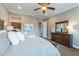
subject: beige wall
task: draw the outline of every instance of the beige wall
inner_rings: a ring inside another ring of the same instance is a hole
[[[17,20],[19,21],[15,20],[17,21],[13,20],[10,20],[10,22],[21,22],[21,26],[23,30],[24,25],[27,24],[33,24],[33,31],[32,29],[31,34],[34,34],[39,35],[39,31],[38,28],[39,30],[38,26],[38,22],[40,21],[36,20],[38,19],[32,16],[25,15],[21,15],[16,13],[9,13],[9,15],[16,16],[16,15],[21,16],[21,21]]]
[[[25,15],[27,16],[24,15],[21,15],[21,19],[22,25],[21,25],[23,29],[24,24],[33,24],[33,29],[32,33],[36,33],[34,34],[39,35],[38,26],[38,22],[39,22],[35,17],[29,16]],[[5,27],[8,23],[9,25],[11,20],[9,19],[9,15],[11,15],[12,13],[8,13],[8,12],[4,7],[4,6],[0,4],[0,19],[5,20],[5,25],[4,23]],[[12,15],[16,15],[16,13],[13,13],[14,14]],[[19,14],[18,13],[18,15],[19,15]],[[18,22],[18,21],[17,20],[17,22]]]
[[[6,9],[0,4],[0,19],[4,20],[5,21],[4,25],[6,26],[7,25],[9,21],[8,17],[8,13]]]
[[[76,7],[72,9],[57,15],[52,17],[47,20],[48,22],[48,36],[50,39],[51,35],[52,34],[50,34],[53,28],[54,30],[55,26],[55,22],[66,20],[69,20],[69,25],[67,26],[73,27],[73,29],[71,28],[68,29],[69,33],[72,34],[73,34],[73,46],[77,47],[78,49],[79,47],[79,6]]]
[[[33,24],[33,30],[30,32],[33,34],[39,35],[39,31],[38,28],[39,30],[38,25],[38,21],[35,17],[29,16],[22,16],[22,29],[24,25],[27,24]]]

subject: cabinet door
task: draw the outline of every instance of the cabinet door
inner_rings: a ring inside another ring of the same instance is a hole
[[[70,36],[68,35],[64,35],[63,45],[70,47]]]
[[[51,33],[51,40],[54,41],[55,41],[55,35]]]
[[[61,44],[63,43],[63,36],[58,34],[52,33],[51,36],[52,39],[51,40]]]
[[[69,42],[70,42],[70,35],[64,35],[64,41]]]
[[[63,42],[63,36],[60,34],[61,35],[57,34],[56,37],[55,41],[58,43],[62,44]]]

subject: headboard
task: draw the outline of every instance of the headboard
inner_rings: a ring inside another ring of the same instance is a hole
[[[16,29],[21,29],[21,23],[19,22],[11,22],[11,26],[15,27],[13,28]]]
[[[0,20],[0,30],[3,30],[4,28],[4,20]]]

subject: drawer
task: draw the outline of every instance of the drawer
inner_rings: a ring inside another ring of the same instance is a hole
[[[68,44],[62,44],[65,46],[70,47],[70,44],[66,43]]]
[[[58,33],[52,33],[51,35],[52,41],[54,41],[65,46],[70,47],[72,45],[71,42],[72,44],[70,34],[66,34]]]

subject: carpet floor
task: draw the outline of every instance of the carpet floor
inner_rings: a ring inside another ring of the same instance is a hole
[[[69,48],[59,44],[54,45],[57,46],[59,47],[57,47],[62,57],[63,56],[79,56],[79,49],[71,48]],[[50,40],[49,41],[53,44],[54,44],[56,43]]]

